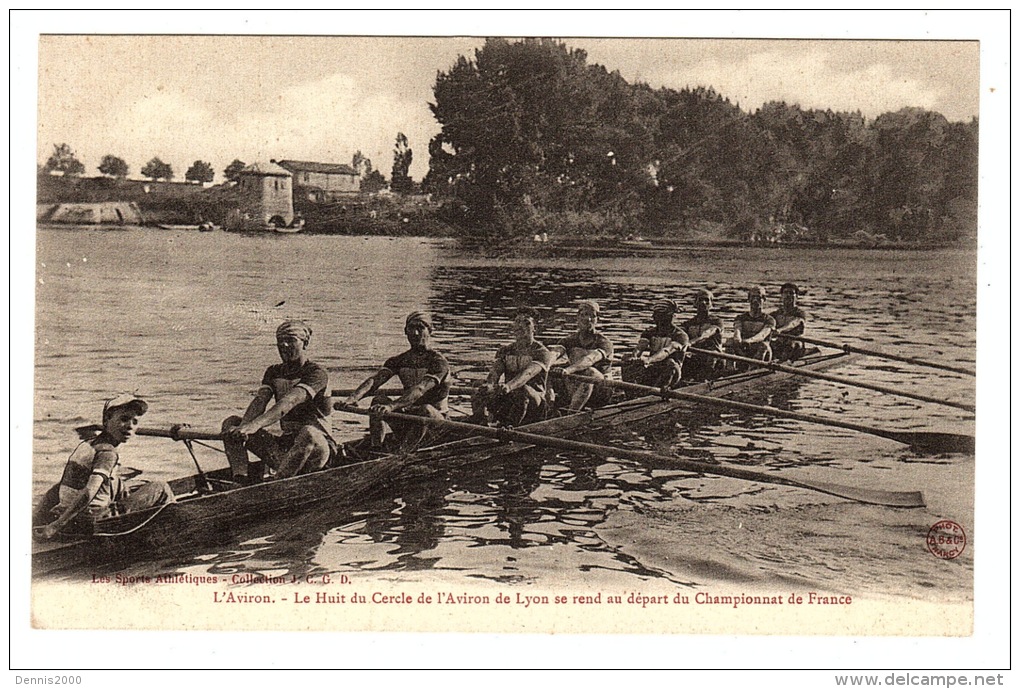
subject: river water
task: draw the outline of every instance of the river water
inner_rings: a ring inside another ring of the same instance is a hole
[[[974,368],[976,255],[969,250],[887,251],[755,248],[690,248],[652,257],[559,258],[538,252],[513,258],[468,254],[448,240],[300,235],[262,236],[142,229],[41,228],[37,235],[33,489],[37,496],[56,480],[75,441],[72,427],[98,421],[103,398],[116,391],[135,391],[151,402],[144,426],[182,422],[213,430],[225,416],[244,410],[267,365],[277,361],[273,333],[281,319],[298,316],[312,325],[311,357],[330,369],[333,388],[355,387],[380,362],[404,349],[403,318],[411,309],[428,308],[436,315],[435,343],[464,383],[478,380],[499,343],[509,341],[509,314],[516,305],[529,304],[542,311],[539,338],[550,343],[570,331],[576,299],[597,299],[603,308],[602,328],[623,353],[647,325],[650,305],[662,296],[678,299],[690,313],[694,288],[706,285],[715,291],[717,312],[728,322],[744,308],[743,285],[765,284],[776,308],[780,283],[799,282],[812,336]],[[969,602],[973,597],[974,457],[962,455],[920,456],[888,440],[827,427],[744,414],[693,410],[595,440],[880,490],[924,490],[927,508],[906,510],[864,505],[808,491],[641,466],[630,461],[543,450],[430,476],[356,505],[336,505],[255,525],[222,544],[143,562],[109,563],[107,570],[135,574],[181,573],[350,574],[401,583],[497,583],[546,589],[572,582],[627,591],[652,583],[695,592],[721,586],[775,587],[872,598]],[[883,428],[973,433],[973,418],[956,410],[838,384],[801,380],[746,399]],[[872,358],[862,358],[832,373],[973,404],[973,378]],[[180,444],[157,438],[135,438],[121,450],[123,464],[166,479],[194,472],[191,458]],[[926,548],[927,529],[940,519],[953,519],[967,530],[968,546],[956,560],[937,560]],[[365,419],[333,415],[338,438],[356,437]],[[206,469],[226,465],[222,453],[199,447],[198,459]]]

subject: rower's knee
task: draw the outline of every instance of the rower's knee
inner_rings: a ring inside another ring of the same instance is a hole
[[[308,472],[320,469],[328,463],[331,455],[331,446],[323,431],[306,425],[298,432],[293,445],[288,453],[286,465],[290,467],[297,464],[292,473]]]

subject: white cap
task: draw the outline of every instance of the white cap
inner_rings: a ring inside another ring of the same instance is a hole
[[[106,419],[111,412],[118,408],[132,405],[136,407],[139,415],[145,414],[148,408],[148,404],[143,400],[135,395],[130,393],[121,393],[106,402],[103,409],[103,418]]]

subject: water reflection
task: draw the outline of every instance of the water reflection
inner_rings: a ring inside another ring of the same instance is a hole
[[[621,352],[632,348],[658,298],[680,301],[679,321],[693,313],[692,292],[707,284],[716,294],[716,313],[728,324],[745,309],[744,288],[750,282],[765,284],[774,296],[787,279],[801,284],[812,336],[971,366],[974,360],[974,256],[969,253],[792,251],[696,248],[658,258],[485,258],[436,241],[294,236],[283,242],[253,241],[227,233],[198,237],[155,235],[141,230],[116,233],[40,233],[41,284],[37,312],[35,491],[40,494],[58,476],[67,451],[67,428],[95,420],[94,402],[109,390],[143,388],[153,401],[146,423],[217,420],[244,407],[265,365],[275,359],[271,330],[282,315],[302,314],[314,323],[313,358],[329,367],[334,387],[351,387],[387,357],[404,349],[403,316],[412,309],[428,305],[438,322],[434,340],[464,382],[482,377],[497,346],[510,340],[509,318],[517,305],[532,305],[543,314],[537,339],[550,344],[573,330],[575,301],[594,298],[603,306],[601,328]],[[902,533],[904,522],[917,529],[930,515],[868,510],[791,489],[679,472],[675,467],[536,450],[516,455],[501,453],[464,467],[436,467],[405,478],[378,496],[352,505],[333,505],[223,533],[221,541],[137,562],[106,562],[105,571],[268,574],[378,573],[402,582],[438,576],[547,584],[582,573],[626,587],[636,580],[659,578],[684,584],[716,577],[782,577],[788,567],[805,581],[824,581],[836,547],[785,542],[782,563],[767,543],[740,532],[744,521],[759,513],[793,528],[808,508],[819,522],[858,516],[890,544],[883,552],[913,552],[913,535]],[[766,471],[821,471],[844,483],[897,489],[945,485],[970,458],[919,456],[887,440],[775,417],[688,406],[677,413],[589,440]],[[830,383],[797,380],[741,399],[878,427],[972,432],[973,421],[951,410]],[[837,374],[970,402],[974,380],[875,359],[860,359]],[[189,455],[170,441],[136,439],[125,451],[126,463],[166,478],[192,472]],[[840,571],[868,571],[876,580],[899,569],[863,551]],[[121,319],[109,315],[126,284],[138,296],[137,318]],[[334,416],[334,426],[348,438],[362,428],[363,420]],[[302,276],[278,275],[279,258],[267,246],[307,271]],[[916,562],[902,589],[932,577]],[[666,540],[643,552],[636,545],[654,532]],[[211,452],[198,457],[207,469],[223,463]],[[666,563],[659,553],[686,553]],[[972,484],[972,462],[962,476]],[[754,562],[751,574],[738,560]]]

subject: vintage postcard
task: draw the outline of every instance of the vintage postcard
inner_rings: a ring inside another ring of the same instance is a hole
[[[1003,439],[1008,405],[989,387],[992,352],[1005,288],[996,251],[1006,222],[988,166],[1008,105],[994,13],[619,13],[570,29],[571,13],[552,13],[529,30],[485,14],[486,30],[392,31],[391,18],[337,13],[208,14],[117,17],[83,17],[78,30],[55,17],[33,15],[18,43],[38,62],[17,61],[35,119],[21,127],[27,160],[12,155],[12,178],[32,176],[34,186],[13,202],[12,293],[13,395],[24,407],[13,415],[12,555],[25,561],[26,652],[52,631],[398,632],[425,639],[434,634],[649,636],[652,650],[672,637],[810,637],[808,645],[851,636],[877,647],[915,638],[957,638],[972,668],[989,663],[981,597],[1008,553],[1008,531],[993,503],[1008,504]],[[838,654],[830,666],[870,666]]]

